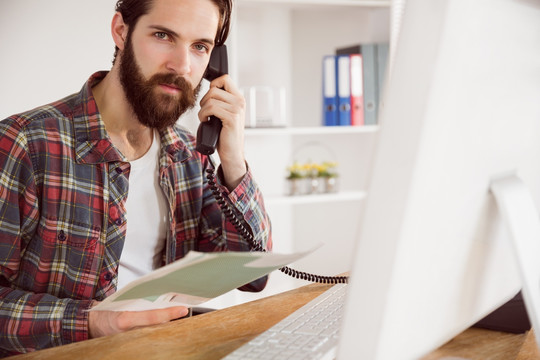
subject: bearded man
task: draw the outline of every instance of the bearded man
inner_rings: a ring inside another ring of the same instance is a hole
[[[208,157],[195,151],[195,138],[176,123],[179,117],[195,104],[203,75],[214,47],[225,42],[229,29],[232,0],[119,0],[110,30],[116,47],[112,70],[93,74],[79,92],[56,102],[10,117],[0,122],[0,355],[11,355],[125,331],[133,328],[161,323],[184,316],[189,309],[180,306],[167,309],[136,312],[86,311],[132,280],[183,257],[190,251],[249,251],[249,244],[226,219],[203,175],[210,162]],[[225,75],[212,81],[209,90],[200,101],[199,119],[204,122],[212,115],[220,119],[223,127],[217,149],[221,164],[218,170],[218,185],[231,203],[243,214],[255,239],[267,250],[271,249],[270,225],[260,192],[244,159],[243,144],[245,101],[229,77]],[[266,282],[264,278],[240,288],[251,291],[261,290]]]

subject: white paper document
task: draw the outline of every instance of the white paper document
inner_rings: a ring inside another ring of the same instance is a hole
[[[191,251],[184,258],[156,270],[132,282],[94,307],[90,311],[106,310],[111,311],[137,311],[166,308],[180,305],[189,307],[198,305],[227,292],[242,286],[286,265],[298,260],[312,251],[308,251],[287,255],[268,252],[228,252],[206,253]]]

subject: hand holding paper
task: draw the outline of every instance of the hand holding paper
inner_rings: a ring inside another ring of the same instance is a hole
[[[136,311],[167,308],[182,305],[187,307],[198,305],[222,294],[246,284],[307,255],[310,251],[285,255],[273,253],[250,252],[201,253],[192,251],[182,259],[161,268],[131,283],[90,310],[91,311],[107,310],[112,311]]]

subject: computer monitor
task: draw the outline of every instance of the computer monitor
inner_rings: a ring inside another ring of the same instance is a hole
[[[513,297],[522,287],[522,276],[507,222],[491,190],[491,184],[499,178],[513,174],[523,181],[529,192],[525,197],[537,207],[540,202],[540,0],[408,0],[380,112],[380,129],[360,232],[356,247],[337,359],[417,359],[441,345]],[[532,255],[533,267],[527,271],[538,281],[540,251]],[[522,214],[538,229],[538,213],[523,210]],[[529,245],[537,248],[540,236]]]

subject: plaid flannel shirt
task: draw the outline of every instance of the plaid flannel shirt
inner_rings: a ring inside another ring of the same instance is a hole
[[[48,105],[0,121],[0,356],[30,351],[88,339],[88,310],[93,300],[103,300],[116,290],[117,271],[128,224],[125,211],[130,165],[109,140],[90,88],[105,76],[105,71],[93,74],[80,92]],[[209,160],[194,150],[194,137],[186,131],[176,126],[161,131],[160,184],[170,207],[168,231],[164,253],[164,263],[169,263],[184,256],[189,251],[247,251],[249,247],[223,215],[203,177]],[[265,211],[261,194],[249,170],[240,184],[231,193],[220,185],[248,222],[254,235],[267,249],[271,249],[270,223]],[[245,286],[243,290],[261,291],[266,282],[264,278]]]

